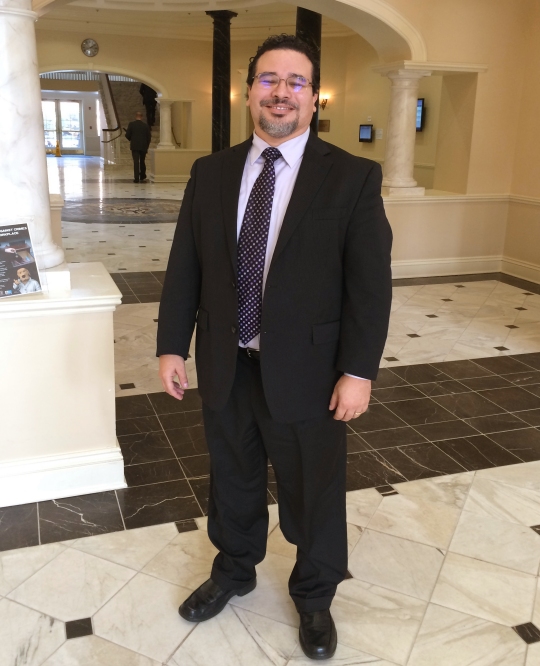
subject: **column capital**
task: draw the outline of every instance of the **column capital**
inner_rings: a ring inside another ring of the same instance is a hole
[[[213,10],[204,12],[215,20],[214,21],[226,22],[230,22],[231,19],[237,17],[238,15],[236,12],[228,10]]]
[[[20,17],[29,18],[33,21],[37,21],[39,17],[37,13],[28,9],[24,9],[10,6],[4,6],[0,5],[0,14],[6,14],[15,16]]]
[[[417,80],[432,74],[432,68],[427,63],[408,61],[397,61],[397,62],[376,66],[372,68],[373,71],[393,79],[406,79]]]
[[[173,104],[176,100],[169,98],[157,97],[156,100],[160,105],[161,106],[169,106]]]

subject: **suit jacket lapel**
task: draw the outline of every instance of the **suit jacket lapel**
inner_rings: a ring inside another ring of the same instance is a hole
[[[239,195],[244,168],[248,153],[252,143],[252,138],[236,146],[232,147],[230,155],[227,159],[222,159],[221,191],[223,218],[226,230],[227,243],[233,268],[236,273],[237,265],[237,216]]]
[[[272,263],[283,249],[307,211],[333,163],[329,155],[330,151],[325,144],[314,135],[310,134],[303,157],[295,185],[283,222],[273,256]]]

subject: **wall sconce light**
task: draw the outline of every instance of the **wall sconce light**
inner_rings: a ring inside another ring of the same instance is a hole
[[[323,111],[324,111],[326,107],[329,100],[329,98],[328,97],[324,97],[320,99],[319,104],[319,105]]]

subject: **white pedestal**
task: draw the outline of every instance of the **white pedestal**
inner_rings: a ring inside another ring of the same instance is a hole
[[[381,188],[382,196],[425,196],[425,188],[417,186],[415,187],[393,187],[384,186]]]
[[[121,300],[121,295],[102,263],[68,264],[71,281],[71,292],[58,291],[7,298],[0,300],[0,347],[3,351],[0,387],[0,506],[4,506],[60,498],[125,487],[122,455],[115,435],[115,402],[113,312]]]

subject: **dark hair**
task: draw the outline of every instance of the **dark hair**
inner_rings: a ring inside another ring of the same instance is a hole
[[[320,64],[319,55],[316,50],[307,43],[296,36],[283,33],[284,34],[270,36],[259,46],[255,55],[250,59],[248,68],[247,85],[251,88],[253,84],[258,60],[265,52],[276,50],[292,50],[304,54],[310,61],[312,65],[312,87],[313,93],[318,93],[320,84]]]

